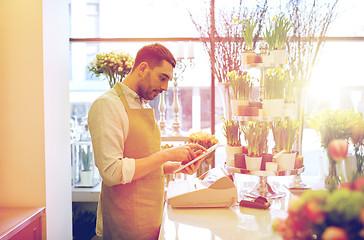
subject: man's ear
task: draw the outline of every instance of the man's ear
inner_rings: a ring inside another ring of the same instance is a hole
[[[141,62],[139,65],[138,69],[138,73],[141,75],[145,75],[144,74],[146,71],[148,67],[148,63],[146,62]]]

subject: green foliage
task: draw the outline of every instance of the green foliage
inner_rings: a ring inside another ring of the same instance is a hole
[[[343,222],[348,222],[359,219],[360,210],[364,207],[364,193],[359,191],[352,191],[348,189],[338,189],[340,190],[333,191],[333,193],[329,195],[326,201],[324,208],[328,215],[328,219],[332,221],[335,224],[339,224]]]
[[[223,117],[222,120],[224,120],[223,128],[224,130],[224,136],[225,136],[227,140],[227,144],[230,146],[241,146],[241,140],[240,135],[241,137],[241,132],[240,125],[238,121],[225,120]]]
[[[288,31],[291,29],[292,25],[290,24],[290,20],[283,15],[285,14],[281,14],[276,16],[271,20],[270,19],[268,25],[265,30],[264,32],[263,30],[263,39],[268,45],[269,52],[270,51],[277,49],[284,49],[285,47],[287,36]]]
[[[276,149],[279,153],[281,150],[285,150],[288,152],[292,152],[292,147],[298,135],[299,131],[298,131],[300,124],[300,123],[293,119],[289,119],[291,120],[282,120],[284,121],[279,120],[274,122],[273,125],[272,129],[275,146]]]
[[[241,20],[234,19],[234,23],[242,24],[243,26],[242,34],[245,42],[246,50],[250,51],[254,50],[253,49],[254,32],[257,22],[257,21],[253,19],[249,19]]]
[[[266,77],[265,76],[266,97],[268,99],[283,99],[284,97],[284,92],[288,76],[287,72],[284,68],[280,67],[274,67],[276,68],[271,68],[267,70]]]
[[[248,145],[248,152],[249,156],[257,157],[262,155],[267,146],[268,137],[269,131],[269,127],[267,123],[265,122],[250,122],[246,125],[242,125],[242,130],[244,134],[245,140],[247,141]]]
[[[248,75],[246,71],[241,75],[240,75],[234,70],[227,74],[233,94],[233,99],[238,100],[249,100],[253,85],[253,78],[249,75]]]
[[[82,146],[80,146],[80,152],[79,150],[80,158],[82,160],[83,168],[84,171],[89,171],[91,170],[92,160],[92,155],[91,146],[88,145],[87,147],[87,151],[86,152]]]
[[[101,53],[97,54],[94,60],[88,64],[88,70],[94,74],[98,77],[102,74],[106,77],[109,83],[110,89],[114,86],[117,81],[122,81],[125,77],[131,70],[133,66],[134,62],[134,58],[129,54],[125,53],[121,51],[112,51],[108,53]]]
[[[353,110],[343,110],[339,109],[335,110],[324,109],[324,110],[309,117],[307,119],[308,126],[313,128],[320,133],[321,137],[321,146],[327,149],[330,141],[334,139],[349,139],[351,132],[351,128],[358,120],[362,116],[359,114],[355,114]]]

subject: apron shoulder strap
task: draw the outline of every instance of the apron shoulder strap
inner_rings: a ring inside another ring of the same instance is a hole
[[[125,97],[125,96],[119,84],[117,83],[116,83],[113,88],[115,89],[119,96],[127,112],[130,110],[129,104]]]

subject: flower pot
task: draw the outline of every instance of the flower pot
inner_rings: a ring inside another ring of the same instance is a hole
[[[259,116],[259,110],[261,110],[257,107],[248,107],[247,112],[247,116]]]
[[[266,162],[265,165],[265,170],[268,171],[277,171],[278,167],[278,164],[275,162]]]
[[[274,56],[272,55],[263,55],[262,57],[263,65],[267,67],[275,65],[274,64]]]
[[[282,50],[274,50],[271,52],[271,56],[272,54],[274,58],[274,64],[277,65],[284,65],[286,62],[286,50],[284,49],[280,49]]]
[[[236,168],[239,168],[246,169],[245,159],[245,155],[247,154],[241,153],[235,153],[234,156],[234,164]]]
[[[255,63],[256,57],[257,54],[253,52],[243,52],[242,55],[242,61],[243,65],[245,65]]]
[[[248,106],[249,104],[249,100],[237,100],[233,99],[232,101],[231,99],[232,109],[232,114],[236,116],[241,116],[243,115],[239,115],[239,106]]]
[[[263,115],[267,117],[281,117],[283,112],[284,99],[263,99]]]
[[[277,164],[278,162],[278,170],[280,171],[293,170],[295,165],[296,153],[294,152],[292,153],[284,153],[279,156],[276,159]]]
[[[246,105],[239,105],[238,108],[238,116],[250,116],[250,107]]]
[[[251,157],[247,155],[245,156],[246,168],[246,169],[251,170],[260,170],[262,159],[262,157]]]
[[[283,116],[287,117],[296,116],[298,112],[297,113],[298,108],[298,104],[296,103],[284,103],[283,108]]]
[[[227,146],[225,147],[226,151],[226,164],[229,166],[235,167],[234,156],[236,153],[242,153],[242,147],[240,146]]]
[[[273,155],[268,153],[263,153],[262,156],[262,160],[260,169],[264,171],[265,169],[266,171],[266,163],[268,162],[272,162],[273,160]]]
[[[90,171],[80,171],[80,184],[86,186],[92,186],[93,184],[93,171],[89,170]]]

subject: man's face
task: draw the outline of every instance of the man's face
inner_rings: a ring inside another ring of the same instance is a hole
[[[168,83],[170,79],[171,81],[173,74],[173,69],[172,65],[168,62],[164,60],[163,60],[162,64],[153,68],[147,67],[147,71],[145,73],[141,82],[140,81],[139,94],[140,96],[147,100],[152,100],[160,93],[167,90],[168,88]]]

